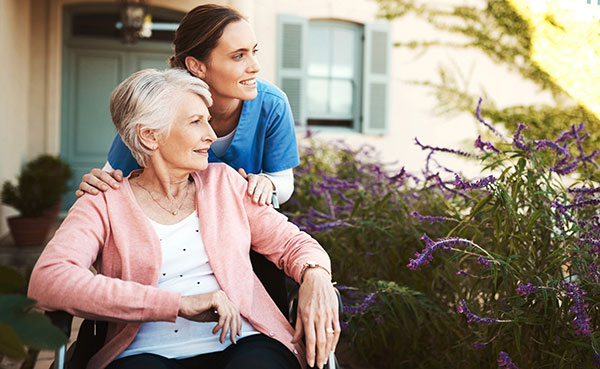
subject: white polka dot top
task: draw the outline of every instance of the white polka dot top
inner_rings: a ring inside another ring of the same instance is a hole
[[[220,288],[209,263],[200,232],[198,214],[194,212],[178,223],[171,225],[165,225],[157,223],[148,218],[159,238],[162,248],[162,265],[158,288],[180,293],[184,296],[214,292]],[[144,353],[151,353],[170,358],[182,359],[206,353],[214,352],[223,350],[231,344],[229,334],[223,345],[218,341],[220,332],[213,336],[212,331],[217,322],[204,323],[194,322],[178,317],[175,323],[165,322],[151,322],[143,323],[132,343],[117,358]],[[237,339],[258,333],[246,319],[242,318],[242,335]]]

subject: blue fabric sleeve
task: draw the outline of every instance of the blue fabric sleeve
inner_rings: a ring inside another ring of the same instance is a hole
[[[117,134],[112,144],[108,154],[108,162],[114,170],[118,169],[122,170],[125,177],[129,175],[131,171],[141,168],[140,167],[137,162],[132,155],[129,149],[123,142],[119,134]]]
[[[264,145],[262,170],[266,172],[276,172],[288,169],[293,168],[299,165],[299,157],[294,122],[290,106],[286,98],[283,98],[277,105],[269,115],[268,119],[270,123],[267,129]]]

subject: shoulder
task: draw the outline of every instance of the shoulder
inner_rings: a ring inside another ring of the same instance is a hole
[[[245,184],[244,178],[234,169],[225,163],[216,162],[214,163],[209,163],[207,168],[204,170],[195,172],[193,176],[200,179],[201,185],[212,185],[220,187],[224,185],[230,184],[235,187]]]
[[[257,78],[257,89],[258,93],[263,95],[263,99],[268,100],[275,102],[279,102],[283,103],[287,102],[287,95],[278,87],[270,82],[266,80],[261,78]]]

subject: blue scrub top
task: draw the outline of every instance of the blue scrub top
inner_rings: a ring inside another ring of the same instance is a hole
[[[212,150],[209,150],[209,162],[224,162],[236,170],[243,168],[247,173],[276,172],[296,167],[299,163],[299,159],[293,118],[290,106],[285,93],[272,84],[257,77],[257,97],[251,100],[243,102],[242,110],[235,135],[229,147],[222,157],[217,157]],[[120,135],[116,135],[108,154],[108,161],[114,169],[121,169],[126,177],[131,171],[140,168],[130,151],[121,139]]]

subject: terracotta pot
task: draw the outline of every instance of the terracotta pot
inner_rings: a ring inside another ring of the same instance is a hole
[[[27,217],[16,216],[7,218],[7,220],[10,232],[13,239],[18,246],[29,246],[40,247],[44,246],[47,238],[50,227],[53,221],[46,216],[31,218]]]
[[[63,199],[60,199],[55,205],[51,207],[44,211],[43,215],[49,218],[51,222],[51,224],[57,219],[62,207],[63,201]]]

